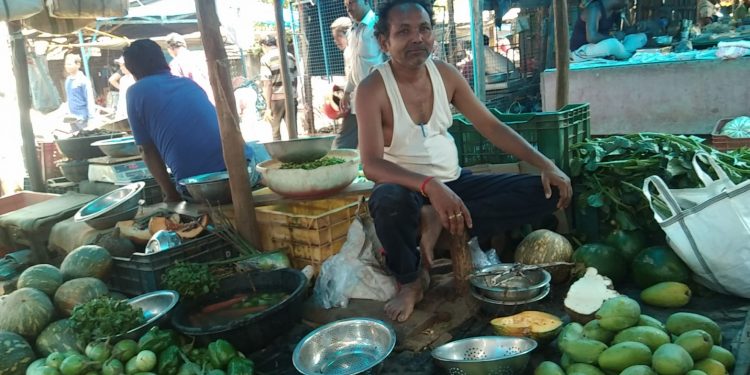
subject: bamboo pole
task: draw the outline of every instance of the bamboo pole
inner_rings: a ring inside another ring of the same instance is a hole
[[[449,52],[447,57],[449,63],[454,65],[458,62],[456,54],[457,50],[457,36],[455,22],[455,15],[454,0],[447,0],[448,24],[448,42],[449,46],[448,48]]]
[[[301,52],[301,56],[304,64],[303,87],[303,94],[305,117],[304,115],[305,123],[304,127],[310,135],[315,131],[312,87],[310,71],[311,66],[309,58],[309,45],[307,39],[307,23],[304,4],[300,1],[297,1],[298,16],[300,28],[299,35],[303,36],[299,40],[299,47]]]
[[[554,25],[555,29],[556,70],[557,68],[556,81],[556,106],[558,110],[568,104],[569,96],[569,56],[568,19],[567,0],[553,0]]]
[[[286,60],[287,52],[285,25],[283,15],[283,8],[281,0],[274,0],[274,8],[276,21],[277,37],[277,46],[279,51],[280,59],[281,75],[285,94],[286,114],[286,123],[288,131],[289,139],[294,139],[298,138],[297,130],[296,111],[296,102],[294,98],[294,88],[292,85],[292,79],[289,73],[289,66],[287,58]]]
[[[22,27],[19,21],[12,21],[7,24],[11,40],[13,57],[13,69],[16,82],[17,99],[23,148],[23,155],[25,167],[29,177],[32,190],[38,192],[45,192],[46,188],[43,180],[40,163],[37,156],[35,138],[33,128],[30,117],[30,110],[32,106],[28,70],[25,39],[21,31]]]
[[[234,211],[236,219],[235,226],[240,235],[256,248],[261,249],[260,235],[256,219],[253,199],[244,151],[245,146],[239,126],[239,117],[236,110],[236,104],[231,82],[229,63],[220,30],[220,24],[216,9],[215,0],[195,0],[196,8],[201,36],[208,64],[209,77],[215,99],[219,122],[224,160],[229,174],[229,179]]]

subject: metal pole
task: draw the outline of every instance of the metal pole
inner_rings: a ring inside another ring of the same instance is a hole
[[[13,70],[16,82],[17,98],[19,113],[21,133],[23,144],[23,151],[24,163],[29,177],[32,190],[38,192],[45,192],[46,188],[42,176],[40,163],[37,157],[35,138],[30,117],[30,110],[32,106],[28,70],[25,39],[21,31],[22,27],[19,20],[8,22],[8,27],[13,53]]]
[[[81,49],[81,57],[84,69],[84,72],[86,76],[90,81],[92,79],[91,78],[88,61],[89,55],[88,57],[88,52],[86,47],[81,46],[80,51]],[[79,43],[83,45],[84,42],[83,31],[79,29],[78,34]],[[92,86],[93,88],[93,84],[92,82]]]
[[[295,92],[289,72],[289,66],[287,58],[287,49],[285,27],[283,12],[282,0],[274,0],[274,7],[276,20],[277,38],[277,45],[280,57],[281,75],[285,94],[286,114],[285,119],[288,131],[289,139],[294,139],[298,138],[297,130],[296,111],[296,105],[294,97]]]
[[[318,21],[320,32],[321,42],[323,53],[324,62],[326,74],[327,78],[330,83],[331,80],[331,75],[330,71],[326,45],[325,40],[325,35],[323,26],[322,21],[321,11],[322,1],[319,1],[315,6],[317,11]]]
[[[479,0],[471,0],[471,26],[472,48],[473,56],[472,60],[473,66],[474,89],[475,95],[484,103],[486,99],[485,86],[485,68],[483,34],[483,29],[482,8]]]

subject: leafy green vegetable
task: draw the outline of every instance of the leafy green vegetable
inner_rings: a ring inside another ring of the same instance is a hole
[[[167,269],[166,273],[162,277],[162,281],[167,288],[175,290],[180,293],[181,297],[194,298],[199,297],[214,291],[218,288],[218,282],[212,274],[208,265],[192,263],[177,263]]]
[[[643,229],[655,238],[664,238],[663,233],[653,218],[653,213],[641,191],[645,178],[657,174],[672,188],[692,188],[702,186],[692,167],[692,159],[696,153],[705,152],[714,157],[718,163],[735,183],[750,178],[750,150],[744,149],[727,152],[721,152],[703,143],[704,139],[697,137],[655,133],[640,133],[587,140],[572,147],[571,176],[578,195],[576,205],[581,211],[591,207],[597,209],[602,232],[609,232],[613,227],[625,230]],[[657,199],[655,203],[657,209],[666,211],[666,207]],[[710,169],[704,165],[704,170]]]
[[[281,169],[299,169],[310,170],[325,166],[341,164],[347,161],[341,158],[335,157],[324,156],[324,157],[312,161],[301,163],[293,163],[295,162],[282,163]]]
[[[70,319],[74,330],[79,337],[88,341],[102,338],[106,338],[124,333],[145,323],[143,312],[140,308],[136,308],[128,304],[126,300],[116,300],[108,296],[103,296],[94,299],[86,303],[79,305],[74,308]]]

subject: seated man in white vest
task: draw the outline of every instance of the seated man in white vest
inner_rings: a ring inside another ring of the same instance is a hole
[[[467,82],[453,66],[430,58],[434,40],[432,8],[422,0],[390,0],[381,7],[375,31],[382,49],[390,56],[390,60],[378,66],[358,87],[357,97],[366,99],[356,103],[360,126],[359,139],[361,158],[366,176],[377,184],[368,203],[377,233],[386,254],[386,264],[399,283],[399,293],[384,306],[388,316],[395,321],[406,321],[422,297],[425,286],[420,280],[425,271],[419,245],[429,253],[442,227],[456,234],[468,229],[470,234],[485,238],[502,230],[524,223],[532,223],[549,215],[557,208],[568,206],[572,193],[569,177],[509,127],[497,120],[473,94]],[[474,174],[459,167],[456,145],[447,130],[452,124],[451,104],[468,118],[480,133],[499,148],[531,164],[541,171],[541,176],[507,174],[498,175]],[[419,214],[427,204],[429,208],[424,216]],[[427,228],[420,233],[420,226]]]

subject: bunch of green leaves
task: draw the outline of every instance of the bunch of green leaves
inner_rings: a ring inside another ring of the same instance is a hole
[[[291,162],[283,163],[282,162],[281,169],[299,169],[310,170],[325,166],[340,164],[344,163],[346,161],[342,158],[325,156],[323,157],[312,161],[300,163]]]
[[[188,298],[196,298],[205,295],[214,291],[218,288],[218,282],[210,270],[209,266],[204,264],[190,263],[178,263],[168,268],[162,277],[162,281],[167,288],[177,291],[182,296]]]
[[[125,300],[117,300],[107,296],[102,296],[80,305],[76,306],[73,310],[70,319],[73,329],[80,338],[89,341],[96,339],[105,338],[125,333],[130,330],[139,326],[146,322],[142,309],[133,307]]]
[[[652,175],[660,176],[670,188],[693,188],[702,186],[692,166],[693,156],[697,153],[709,153],[736,184],[750,177],[750,150],[744,149],[727,152],[721,152],[705,144],[702,138],[694,136],[686,136],[656,133],[639,133],[588,140],[572,147],[571,176],[578,195],[576,205],[581,211],[591,207],[598,209],[599,220],[603,227],[631,230],[642,229],[648,234],[662,232],[653,217],[653,213],[642,192],[643,180]],[[657,209],[667,210],[660,201],[656,200]],[[704,165],[704,171],[711,169]]]

